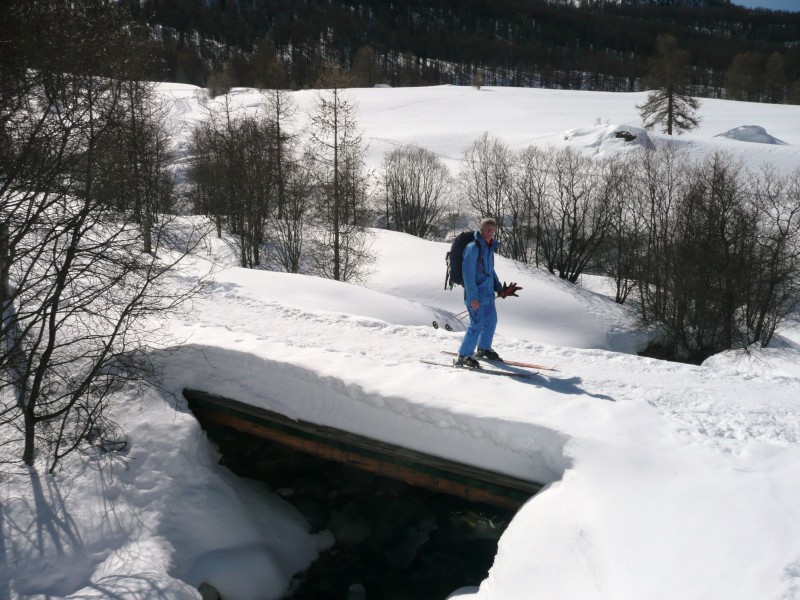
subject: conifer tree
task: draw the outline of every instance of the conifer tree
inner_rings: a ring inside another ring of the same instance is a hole
[[[699,118],[695,115],[700,103],[689,94],[689,86],[686,74],[689,63],[689,53],[679,48],[676,37],[666,34],[660,34],[657,39],[657,56],[653,61],[651,70],[645,81],[652,90],[643,105],[638,106],[645,128],[652,129],[655,125],[660,124],[664,132],[671,136],[675,130],[679,133],[693,129],[699,124]]]
[[[786,81],[784,59],[778,52],[773,52],[766,61],[764,79],[765,77],[765,86],[766,98],[769,102],[776,103],[780,103],[785,96]]]

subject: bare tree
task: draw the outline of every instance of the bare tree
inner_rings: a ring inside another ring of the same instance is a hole
[[[11,263],[10,256],[10,232],[8,224],[5,221],[0,224],[0,309],[5,309],[10,293],[9,272]],[[4,310],[0,312],[0,316],[4,321]]]
[[[318,93],[315,111],[312,115],[308,153],[314,158],[313,168],[316,190],[316,234],[311,254],[311,260],[314,270],[321,275],[342,281],[358,279],[370,261],[366,249],[364,224],[367,220],[367,176],[365,170],[362,137],[356,123],[356,106],[344,89],[347,79],[337,67],[328,64],[322,84],[326,87]]]
[[[657,151],[642,149],[634,158],[633,171],[634,177],[633,188],[635,209],[643,225],[644,233],[642,253],[639,258],[638,277],[638,294],[643,322],[648,323],[656,321],[666,310],[667,290],[674,264],[672,240],[674,239],[678,207],[686,185],[689,167],[684,153],[679,152],[677,145],[669,143]]]
[[[783,56],[776,51],[770,55],[765,64],[764,77],[764,84],[766,100],[773,103],[781,103],[787,96],[787,82],[785,62]]]
[[[604,174],[605,184],[608,191],[608,209],[612,215],[609,224],[609,234],[604,249],[603,265],[605,271],[615,284],[615,302],[623,304],[634,289],[637,282],[645,235],[644,216],[638,209],[634,187],[635,180],[632,161],[622,158],[607,162]]]
[[[264,35],[256,40],[252,57],[250,63],[253,73],[255,86],[262,88],[280,89],[286,86],[288,78],[285,67],[272,40],[268,36]]]
[[[571,149],[567,148],[556,153],[552,165],[551,183],[541,215],[540,246],[546,268],[563,279],[575,283],[580,275],[594,260],[608,233],[611,217],[610,205],[611,188],[604,179],[604,166]]]
[[[53,473],[61,459],[87,442],[99,439],[111,426],[105,412],[113,392],[127,382],[140,382],[153,374],[152,350],[163,341],[163,329],[156,325],[195,290],[180,288],[169,280],[188,247],[169,235],[175,230],[163,220],[152,230],[151,255],[141,251],[141,224],[110,195],[111,179],[118,174],[121,195],[129,181],[127,171],[110,168],[106,150],[131,127],[126,115],[124,67],[131,24],[117,6],[100,0],[69,2],[12,2],[9,11],[20,31],[39,30],[47,48],[27,47],[14,82],[0,81],[15,91],[14,102],[0,102],[2,138],[9,143],[0,156],[0,221],[6,226],[8,287],[3,298],[0,356],[0,424],[20,433],[21,459],[31,466],[40,455]],[[106,71],[117,51],[119,72]],[[169,243],[170,254],[158,252]]]
[[[780,324],[797,309],[800,302],[800,168],[790,176],[781,176],[771,167],[765,165],[753,178],[750,187],[759,225],[755,261],[757,267],[747,289],[747,302],[745,314],[749,342],[759,342],[763,347],[769,344]]]
[[[226,99],[220,111],[211,113],[209,121],[197,127],[191,143],[192,163],[188,173],[197,207],[215,219],[219,236],[225,227],[234,237],[238,246],[240,262],[243,267],[252,268],[261,264],[261,252],[265,239],[264,228],[276,205],[279,191],[275,145],[276,130],[273,123],[264,116],[243,115],[234,111]]]
[[[274,173],[276,207],[274,208],[268,221],[270,232],[268,243],[268,254],[271,264],[288,272],[296,273],[300,271],[309,222],[309,213],[312,193],[310,160],[307,156],[305,160],[299,160],[298,135],[293,133],[297,108],[294,100],[288,92],[278,89],[263,92],[267,109],[266,119],[270,122],[272,131],[271,161]]]
[[[372,47],[366,45],[359,48],[353,60],[351,71],[354,81],[354,85],[362,87],[374,87],[378,82],[379,73],[378,62],[378,58]]]
[[[286,182],[287,178],[284,173],[286,166],[294,163],[297,150],[297,134],[292,133],[297,111],[296,103],[291,95],[287,91],[280,89],[274,89],[264,92],[265,102],[267,109],[267,119],[271,125],[273,142],[272,151],[272,162],[275,168],[275,180],[277,188],[277,212],[278,218],[283,218],[283,212],[286,201]]]
[[[508,208],[510,223],[505,242],[509,257],[524,262],[533,261],[538,267],[540,256],[540,237],[543,213],[554,153],[554,149],[542,149],[535,146],[529,146],[517,154],[514,162],[513,189]]]
[[[746,51],[737,53],[733,58],[729,67],[725,73],[725,83],[726,97],[733,100],[756,101],[761,101],[766,71],[765,66],[765,57],[762,52]]]
[[[97,185],[99,195],[103,195],[120,210],[130,212],[133,218],[141,227],[144,253],[153,253],[152,234],[160,215],[170,212],[175,183],[173,174],[169,167],[171,158],[169,137],[163,125],[167,112],[163,103],[155,96],[153,83],[129,79],[121,82],[121,95],[118,110],[118,135],[104,137],[101,142],[104,146],[99,153]]]
[[[381,178],[387,206],[387,223],[393,223],[396,230],[420,237],[431,238],[437,235],[446,204],[450,198],[452,181],[448,169],[436,155],[427,149],[416,147],[395,149],[385,156],[381,170]]]
[[[275,156],[273,151],[275,131],[271,122],[259,117],[242,117],[230,129],[230,147],[234,150],[229,157],[230,174],[233,178],[236,193],[231,198],[231,214],[232,232],[236,234],[239,245],[242,266],[252,268],[261,265],[261,250],[265,241],[265,230],[266,224],[276,206],[278,189]]]
[[[289,163],[283,168],[282,175],[284,179],[284,202],[282,211],[274,213],[270,223],[270,238],[268,248],[268,254],[271,264],[287,272],[300,273],[308,234],[312,221],[310,214],[314,190],[310,175],[310,168],[307,161]]]
[[[513,154],[507,144],[498,138],[494,138],[485,132],[465,150],[462,158],[463,164],[459,177],[460,189],[466,201],[473,211],[476,218],[492,216],[498,223],[498,237],[503,240],[504,217],[512,191]]]
[[[190,195],[196,212],[210,217],[215,225],[217,237],[222,237],[229,209],[229,193],[230,185],[226,176],[226,151],[225,136],[220,133],[220,128],[212,118],[200,124],[193,130],[188,152],[192,158],[187,170],[187,178],[191,184]]]
[[[717,154],[688,172],[689,186],[682,197],[677,217],[673,247],[674,264],[668,282],[666,311],[659,324],[677,355],[697,363],[714,353],[741,343],[742,326],[740,309],[744,304],[743,292],[755,266],[752,261],[756,227],[755,214],[746,201],[746,191],[740,165],[734,164],[729,157]]]
[[[640,292],[644,314],[663,333],[663,344],[671,355],[697,363],[715,352],[754,343],[768,344],[781,320],[797,307],[798,248],[800,212],[794,178],[781,177],[767,167],[755,176],[749,174],[726,154],[717,154],[695,166],[683,165],[675,178],[687,182],[679,188],[669,219],[671,232],[662,243],[658,263],[655,277],[646,267],[654,264],[650,261],[641,269]]]
[[[658,344],[664,356],[698,362],[717,352],[754,343],[769,344],[780,323],[797,308],[800,297],[798,285],[800,261],[800,172],[787,176],[778,175],[773,168],[765,167],[753,175],[729,156],[719,153],[693,166],[672,144],[657,152],[646,151],[637,157],[632,190],[645,231],[639,264],[637,289],[643,322],[655,327],[662,334]]]

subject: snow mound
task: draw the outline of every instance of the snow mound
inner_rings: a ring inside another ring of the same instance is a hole
[[[767,133],[766,129],[760,126],[752,125],[744,125],[720,134],[714,137],[724,137],[745,142],[779,145],[787,145],[786,143],[774,137]]]
[[[595,150],[596,154],[607,154],[612,155],[620,152],[624,152],[641,147],[649,149],[656,149],[646,130],[634,126],[606,124],[605,126],[598,124],[588,127],[571,129],[563,132],[562,136],[564,140],[584,149]]]

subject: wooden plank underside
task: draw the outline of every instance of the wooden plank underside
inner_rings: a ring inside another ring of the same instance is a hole
[[[325,459],[344,463],[366,471],[400,480],[410,484],[476,501],[515,509],[542,488],[541,484],[504,475],[428,455],[336,429],[301,421],[295,421],[277,413],[187,388],[184,393],[190,408],[200,420],[218,423]]]

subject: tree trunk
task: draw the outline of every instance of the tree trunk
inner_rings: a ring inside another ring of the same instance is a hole
[[[334,208],[333,212],[334,254],[334,280],[341,281],[340,259],[340,228],[341,192],[339,166],[339,148],[338,105],[338,96],[335,96],[335,100],[333,118],[333,134],[334,144],[333,148],[334,154],[333,160]]]
[[[35,438],[35,422],[32,413],[26,410],[24,412],[24,447],[22,459],[25,465],[33,466],[34,462]]]
[[[10,296],[9,271],[10,269],[9,238],[10,234],[8,224],[3,222],[0,226],[0,315],[5,308],[5,304]]]

